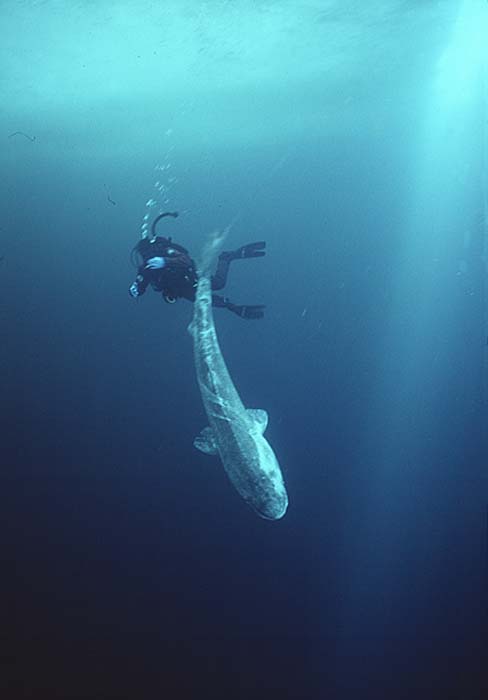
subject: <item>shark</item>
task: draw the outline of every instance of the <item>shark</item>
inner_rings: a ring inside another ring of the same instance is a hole
[[[204,248],[198,271],[198,280],[192,321],[188,329],[193,339],[193,348],[196,373],[203,404],[209,423],[194,440],[194,446],[204,453],[219,456],[229,480],[243,499],[262,518],[275,521],[285,516],[288,505],[288,497],[279,463],[271,446],[264,436],[268,421],[268,415],[264,409],[249,409],[244,406],[228,370],[219,343],[213,319],[210,268],[227,234],[226,230],[211,235]]]

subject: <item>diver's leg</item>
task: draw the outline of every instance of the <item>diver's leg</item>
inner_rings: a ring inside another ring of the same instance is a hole
[[[228,299],[226,298],[216,294],[212,294],[212,306],[218,308],[225,308],[227,307]]]
[[[248,320],[253,319],[258,319],[263,318],[265,306],[263,305],[238,305],[234,304],[227,298],[214,294],[212,297],[212,304],[214,307],[225,308],[243,318]]]
[[[220,254],[216,271],[212,278],[212,290],[216,291],[224,288],[226,283],[230,264],[233,260],[255,257],[261,257],[265,255],[266,241],[261,241],[242,246],[234,251],[225,251]]]
[[[261,257],[265,255],[266,241],[259,241],[242,246],[234,251],[232,251],[222,254],[230,256],[231,260],[248,258],[257,257]]]
[[[236,305],[229,302],[226,306],[227,309],[238,315],[242,318],[249,320],[254,319],[260,319],[264,317],[264,313],[265,305]]]
[[[224,288],[227,281],[227,279],[230,263],[232,259],[227,253],[223,252],[219,257],[217,267],[215,273],[211,279],[211,290],[220,290]]]

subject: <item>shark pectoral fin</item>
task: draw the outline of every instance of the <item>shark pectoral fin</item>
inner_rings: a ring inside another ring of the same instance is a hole
[[[267,427],[268,423],[268,415],[266,411],[262,409],[247,409],[247,413],[252,422],[257,425],[261,433],[264,433]]]
[[[213,431],[208,425],[201,432],[194,440],[194,445],[197,449],[206,454],[213,455],[218,454],[218,450]]]

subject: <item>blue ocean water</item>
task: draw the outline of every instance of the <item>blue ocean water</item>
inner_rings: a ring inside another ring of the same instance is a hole
[[[35,2],[3,3],[2,191],[0,236],[2,419],[0,490],[2,521],[2,693],[7,698],[387,698],[486,698],[487,489],[486,248],[487,237],[486,5],[485,1],[258,2]],[[135,274],[129,257],[144,224],[164,209],[179,210],[179,219],[162,221],[161,229],[197,257],[209,233],[233,223],[227,247],[266,239],[265,258],[233,262],[226,292],[235,303],[266,304],[265,319],[247,322],[219,308],[214,315],[223,354],[245,405],[269,412],[267,435],[281,464],[290,499],[288,514],[279,522],[262,521],[236,494],[218,461],[194,450],[193,439],[207,423],[195,377],[189,326],[193,306],[182,299],[170,307],[151,289],[137,302],[127,292]]]

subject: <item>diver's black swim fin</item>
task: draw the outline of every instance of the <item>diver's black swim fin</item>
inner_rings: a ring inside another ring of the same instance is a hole
[[[212,305],[215,307],[226,308],[230,311],[237,314],[242,318],[250,320],[251,319],[258,319],[263,318],[264,314],[265,305],[237,305],[231,302],[227,297],[223,297],[214,293],[212,296]]]
[[[265,241],[259,241],[261,242],[256,242],[245,245],[234,251],[233,256],[236,259],[241,258],[245,258],[260,257],[264,256],[266,251],[263,249],[267,246]]]
[[[242,318],[249,320],[260,319],[264,317],[264,313],[265,305],[236,305],[228,303],[227,308],[238,315]]]

